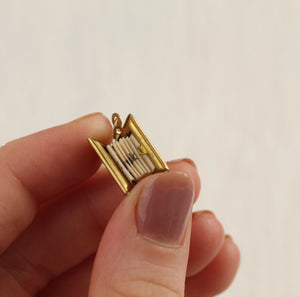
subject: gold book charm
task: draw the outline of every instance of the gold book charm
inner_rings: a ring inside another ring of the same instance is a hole
[[[164,172],[169,170],[167,164],[162,159],[141,128],[133,116],[129,114],[123,126],[120,116],[115,112],[112,116],[112,121],[114,128],[114,138],[111,144],[107,145],[91,137],[88,139],[90,143],[99,156],[106,167],[112,175],[124,193],[128,194],[135,184],[145,177],[155,173]]]

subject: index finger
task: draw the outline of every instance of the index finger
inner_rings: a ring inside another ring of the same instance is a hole
[[[99,113],[96,113],[63,125],[48,129],[37,133],[8,143],[0,149],[0,253],[4,251],[9,245],[32,221],[36,213],[38,205],[42,202],[73,186],[82,182],[94,173],[98,168],[100,164],[96,155],[89,145],[87,139],[90,135],[106,143],[110,143],[112,135],[112,129],[110,124],[106,117]]]

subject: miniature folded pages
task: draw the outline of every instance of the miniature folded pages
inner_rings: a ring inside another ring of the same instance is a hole
[[[162,159],[133,116],[129,114],[123,126],[120,116],[115,113],[112,116],[112,120],[114,127],[114,138],[111,144],[107,145],[91,137],[88,139],[90,143],[99,156],[106,167],[112,175],[124,193],[128,194],[133,187],[142,179],[154,173],[165,172],[169,170],[167,164]]]

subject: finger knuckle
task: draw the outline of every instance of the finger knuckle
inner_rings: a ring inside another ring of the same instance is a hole
[[[143,279],[136,279],[132,281],[119,282],[114,286],[111,287],[111,293],[113,293],[108,296],[119,297],[151,297],[155,296],[166,297],[183,297],[183,294],[177,289],[173,288],[169,285],[161,281],[148,279],[147,280]]]

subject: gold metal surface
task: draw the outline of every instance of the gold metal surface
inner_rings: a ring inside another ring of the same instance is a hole
[[[141,146],[136,149],[140,155],[148,155],[153,164],[155,168],[153,173],[164,172],[169,170],[167,165],[162,159],[135,119],[131,114],[129,114],[123,126],[120,116],[116,112],[112,116],[112,120],[114,128],[114,138],[117,142],[121,138],[129,136],[132,134],[136,139]],[[122,171],[111,156],[106,147],[106,145],[93,138],[88,138],[90,143],[99,156],[106,167],[112,175],[124,193],[128,194],[134,185],[130,182],[122,172]]]
[[[101,159],[103,163],[109,171],[120,187],[125,194],[129,193],[133,186],[126,178],[123,174],[110,155],[107,151],[105,144],[102,143],[92,138],[89,138],[88,140]]]
[[[122,131],[122,121],[119,115],[120,114],[114,113],[112,116],[112,121],[114,128],[114,139],[118,140],[120,138]]]

